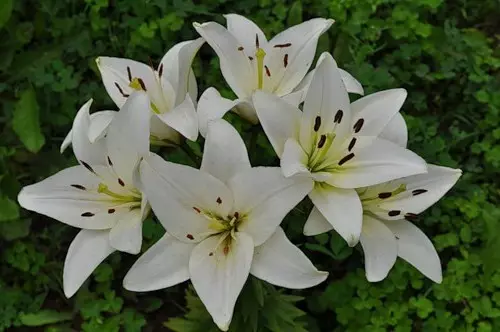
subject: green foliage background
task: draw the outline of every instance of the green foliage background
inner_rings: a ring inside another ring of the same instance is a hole
[[[75,331],[217,331],[201,303],[186,283],[166,290],[141,294],[126,292],[120,282],[136,257],[125,254],[114,254],[101,265],[73,299],[66,299],[62,292],[62,268],[67,248],[77,230],[45,217],[22,210],[17,205],[16,198],[21,186],[38,181],[75,162],[70,152],[60,155],[58,149],[78,108],[92,96],[95,110],[114,107],[102,86],[94,60],[99,55],[126,57],[156,65],[168,48],[178,41],[197,37],[191,22],[214,20],[223,22],[222,13],[235,12],[253,18],[270,37],[288,26],[316,16],[335,18],[337,23],[321,38],[318,51],[332,51],[339,64],[361,81],[368,93],[392,87],[405,87],[410,94],[402,111],[410,129],[410,147],[430,162],[463,169],[464,175],[454,189],[439,203],[424,214],[418,224],[433,240],[443,262],[444,280],[441,285],[434,284],[400,259],[387,279],[377,284],[369,284],[364,277],[362,254],[358,248],[348,249],[338,236],[332,233],[310,238],[300,235],[310,204],[306,201],[287,217],[284,224],[288,235],[304,250],[317,266],[330,272],[329,280],[316,288],[300,291],[278,290],[255,279],[249,279],[238,303],[231,331],[426,331],[500,331],[500,211],[498,207],[500,192],[500,97],[499,0],[203,0],[198,5],[189,0],[38,0],[1,0],[0,5],[0,296],[0,330]],[[213,85],[229,95],[219,71],[217,58],[208,46],[204,46],[194,64],[201,90]],[[276,165],[277,161],[264,135],[260,132],[249,148],[253,165]],[[144,223],[145,249],[160,237],[163,231],[155,219]],[[254,130],[234,116],[230,118],[248,142]],[[165,153],[168,159],[189,164],[191,160],[180,149]],[[201,144],[191,144],[191,148],[199,152]]]

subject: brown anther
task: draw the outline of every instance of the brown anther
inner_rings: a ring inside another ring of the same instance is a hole
[[[223,252],[225,256],[226,255],[227,256],[229,252],[229,246],[227,245],[223,248]]]
[[[160,64],[158,72],[159,77],[162,77],[163,71],[163,64]]]
[[[109,156],[107,156],[107,160],[109,165],[112,166],[113,166],[113,164]]]
[[[239,214],[240,213],[236,212],[235,211],[234,216],[237,220],[239,218]]]
[[[142,90],[147,91],[144,81],[140,78],[137,79],[142,89]]]
[[[95,215],[94,213],[90,212],[85,212],[80,215],[83,217],[91,217]]]
[[[120,178],[118,178],[118,182],[122,187],[126,185],[125,184],[124,181]]]
[[[267,65],[264,66],[266,73],[266,75],[269,77],[271,77],[271,73],[268,67],[267,66]]]
[[[318,148],[322,148],[324,145],[326,141],[326,135],[324,134],[320,136],[320,139],[317,145]]]
[[[112,208],[110,210],[109,208],[107,212],[109,213],[107,214],[113,214],[116,210]]]
[[[258,34],[256,34],[255,43],[257,49],[261,47],[260,46]]]
[[[195,207],[192,208],[198,213],[201,213],[201,210],[199,208]]]
[[[343,116],[343,112],[342,110],[338,110],[335,115],[334,118],[334,123],[336,123],[340,124],[342,120]]]
[[[127,72],[129,81],[132,81],[132,77],[131,70],[129,66],[127,66]]]
[[[423,189],[415,189],[417,190],[413,190],[412,193],[413,196],[416,196],[427,192],[429,190]]]
[[[321,118],[320,116],[316,116],[314,125],[313,129],[316,133],[320,128],[321,124]]]
[[[254,58],[252,56],[248,56],[248,57],[251,62]]]
[[[354,124],[353,128],[355,133],[358,133],[362,128],[364,123],[364,119],[360,119]]]
[[[243,45],[242,47],[241,45],[239,48],[238,46],[238,51],[243,51],[244,49]]]
[[[284,48],[289,47],[293,44],[289,43],[286,43],[282,44],[278,44],[274,45],[274,48]]]
[[[288,54],[285,54],[283,60],[283,64],[285,68],[288,66]]]
[[[82,160],[80,160],[80,163],[91,172],[95,174],[95,172],[91,166]]]
[[[124,92],[120,86],[117,82],[114,82],[115,85],[119,91],[122,96],[126,98],[130,96],[129,95],[125,93]]]
[[[347,155],[341,159],[338,163],[339,166],[341,166],[353,158],[354,158],[355,154],[353,153],[351,153]]]
[[[213,256],[213,252],[211,252],[210,251],[209,256]]]
[[[390,192],[383,192],[378,194],[378,198],[383,199],[384,199],[388,198],[392,196],[392,193]]]
[[[193,240],[194,238],[192,234],[187,234],[186,237],[187,238],[190,240]]]
[[[216,201],[218,204],[221,204],[222,202],[221,198],[219,196]]]
[[[392,217],[400,215],[401,211],[397,210],[392,210],[388,212],[388,214],[391,218]]]
[[[405,219],[409,221],[416,221],[418,219],[418,215],[413,213],[406,213],[404,216]]]
[[[354,136],[349,144],[348,149],[349,153],[354,147],[356,143],[357,140]]]
[[[78,184],[71,184],[71,187],[73,187],[80,190],[85,190],[87,189],[83,186]]]

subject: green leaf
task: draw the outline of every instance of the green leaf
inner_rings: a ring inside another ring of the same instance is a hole
[[[0,196],[0,222],[1,222],[18,219],[19,217],[19,207],[16,202],[5,196]]]
[[[0,3],[0,29],[8,22],[11,16],[13,8],[13,0],[2,0]]]
[[[290,26],[296,25],[302,22],[302,2],[300,1],[295,1],[292,5],[289,11],[289,13],[287,21],[287,25]]]
[[[25,237],[29,235],[31,223],[31,219],[26,219],[22,220],[16,220],[4,222],[0,223],[0,234],[3,239],[10,241],[21,238]]]
[[[22,324],[26,326],[39,326],[56,323],[63,321],[67,321],[72,319],[73,314],[69,312],[59,312],[52,310],[42,310],[35,313],[25,314],[21,314],[19,318]]]
[[[39,107],[36,98],[35,93],[33,89],[28,89],[22,93],[20,98],[15,107],[14,116],[12,122],[13,129],[28,150],[35,153],[38,152],[45,142],[45,139],[41,131],[39,119]]]

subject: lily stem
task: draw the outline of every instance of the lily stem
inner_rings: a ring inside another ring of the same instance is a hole
[[[197,167],[198,169],[201,165],[201,160],[193,151],[187,144],[187,143],[184,142],[179,145],[179,146],[181,149],[191,160]]]

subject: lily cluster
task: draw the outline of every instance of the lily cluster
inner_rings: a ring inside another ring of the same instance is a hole
[[[130,291],[154,291],[190,280],[220,330],[228,330],[237,298],[250,274],[274,285],[295,289],[312,287],[324,281],[329,273],[317,270],[305,254],[289,241],[280,225],[287,214],[308,195],[314,206],[304,226],[304,235],[315,235],[332,230],[338,232],[350,246],[362,245],[367,280],[374,282],[385,278],[399,256],[438,284],[442,279],[440,261],[431,241],[414,224],[418,215],[440,199],[460,178],[461,170],[428,164],[419,156],[406,148],[407,132],[405,121],[399,113],[407,94],[404,89],[386,90],[362,97],[351,103],[349,93],[363,95],[363,87],[353,76],[339,68],[329,52],[320,56],[314,69],[310,71],[319,37],[332,26],[333,20],[316,18],[292,27],[269,40],[253,22],[236,14],[225,15],[227,28],[214,22],[193,25],[202,38],[177,44],[167,52],[156,69],[133,60],[105,57],[96,59],[104,86],[119,110],[90,113],[91,99],[77,112],[72,128],[61,146],[61,152],[71,145],[79,165],[64,170],[38,183],[24,187],[17,198],[21,206],[81,229],[69,247],[64,265],[63,286],[65,295],[70,298],[104,259],[115,251],[139,254],[142,244],[142,224],[152,211],[165,228],[166,234],[137,260],[124,279],[123,286]],[[255,125],[260,124],[281,162],[280,167],[251,167],[244,142],[237,131],[221,117],[231,110]],[[198,98],[197,82],[190,66],[198,50],[206,41],[219,57],[222,74],[238,99],[234,100],[224,98],[211,86]],[[170,162],[150,151],[150,145],[178,146],[184,138],[196,142],[199,133],[205,137],[201,169]]]

